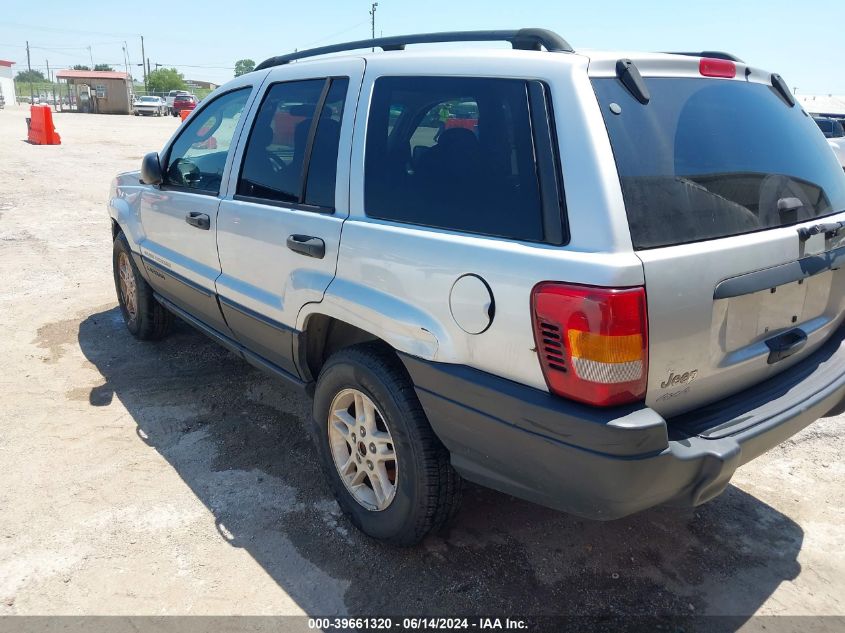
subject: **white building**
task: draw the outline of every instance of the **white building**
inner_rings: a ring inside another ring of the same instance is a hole
[[[2,94],[6,103],[11,105],[16,103],[15,86],[14,86],[12,66],[14,62],[4,60],[0,60],[0,94]]]
[[[802,95],[798,94],[797,98],[799,102],[808,113],[813,114],[841,116],[845,116],[845,95]]]

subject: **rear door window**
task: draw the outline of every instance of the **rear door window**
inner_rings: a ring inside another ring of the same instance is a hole
[[[521,80],[444,77],[381,77],[375,83],[368,124],[365,164],[365,208],[368,216],[400,222],[529,241],[546,241],[549,214],[545,218],[537,161],[538,149],[529,102],[529,82]],[[560,235],[562,197],[555,198],[552,213]],[[545,137],[547,144],[550,136],[547,128]]]
[[[333,208],[335,203],[335,190],[341,122],[348,84],[348,78],[333,79],[322,108],[311,150],[305,190],[303,196],[305,204],[325,208]]]
[[[676,78],[646,79],[652,100],[644,106],[635,100],[616,78],[596,78],[593,83],[609,133],[622,188],[633,243],[636,249],[659,247],[724,237],[793,224],[845,211],[845,175],[813,120],[797,106],[789,107],[770,86],[751,82],[714,79]]]

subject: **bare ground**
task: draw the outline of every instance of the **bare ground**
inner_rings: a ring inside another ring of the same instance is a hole
[[[176,119],[64,114],[54,116],[64,144],[55,148],[25,144],[24,109],[0,110],[0,515],[0,614],[450,614],[753,615],[845,614],[845,476],[842,417],[826,418],[742,469],[724,495],[697,510],[657,509],[613,523],[592,523],[472,486],[453,528],[412,550],[385,548],[359,534],[340,514],[320,474],[305,431],[311,403],[248,366],[181,323],[172,337],[158,344],[137,343],[125,331],[114,299],[109,224],[105,208],[109,179],[118,171],[137,168],[143,152],[159,149],[178,124]]]

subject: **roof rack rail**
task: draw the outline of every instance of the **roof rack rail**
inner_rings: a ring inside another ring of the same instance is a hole
[[[331,53],[369,48],[380,48],[385,51],[402,50],[409,44],[484,41],[509,41],[514,49],[539,51],[543,48],[550,52],[574,52],[571,46],[561,37],[552,31],[538,28],[525,28],[516,30],[489,30],[430,33],[384,37],[343,43],[305,50],[269,58],[257,66],[254,70],[260,70],[284,64],[297,60]]]
[[[711,58],[714,59],[719,59],[741,63],[746,63],[742,59],[732,54],[724,52],[716,51],[686,52],[682,52],[672,51],[667,54],[690,56]]]

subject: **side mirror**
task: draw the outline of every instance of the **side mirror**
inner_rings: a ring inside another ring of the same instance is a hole
[[[145,155],[142,160],[141,171],[141,181],[146,184],[153,185],[158,185],[162,183],[163,179],[163,175],[158,152],[152,152]]]

